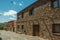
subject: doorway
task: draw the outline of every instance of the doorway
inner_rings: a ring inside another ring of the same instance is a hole
[[[15,32],[15,27],[13,27],[13,32]]]
[[[33,36],[40,36],[40,32],[39,27],[40,29],[39,25],[33,25]]]

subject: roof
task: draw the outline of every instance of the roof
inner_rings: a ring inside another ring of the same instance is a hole
[[[9,21],[8,23],[12,22],[16,22],[16,20],[11,20],[13,21]]]
[[[22,10],[17,13],[19,13],[26,12],[32,8],[37,8],[35,7],[41,6],[47,3],[48,2],[50,1],[48,0],[39,0],[35,2]]]

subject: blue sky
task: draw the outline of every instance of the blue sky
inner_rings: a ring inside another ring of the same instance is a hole
[[[7,22],[12,20],[16,20],[17,17],[16,16],[19,11],[23,10],[23,9],[31,4],[37,0],[0,0],[0,23],[2,23]]]

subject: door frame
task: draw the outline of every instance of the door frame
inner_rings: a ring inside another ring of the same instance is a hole
[[[33,24],[33,36],[40,36],[40,28],[39,24]],[[38,34],[35,33],[38,32]],[[35,27],[36,27],[36,28],[35,29]]]

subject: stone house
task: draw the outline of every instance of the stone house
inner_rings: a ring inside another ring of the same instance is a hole
[[[8,27],[6,29],[13,32],[16,32],[16,20],[13,20],[8,22]]]
[[[60,40],[60,0],[38,0],[32,4],[24,9],[22,11],[18,12],[17,17],[17,31],[20,32],[25,33],[27,35],[37,36],[45,38],[48,38],[50,40]]]
[[[4,30],[8,30],[8,22],[5,22],[4,25],[4,27],[5,25]]]
[[[7,26],[8,26],[8,22],[5,22],[4,25]]]

